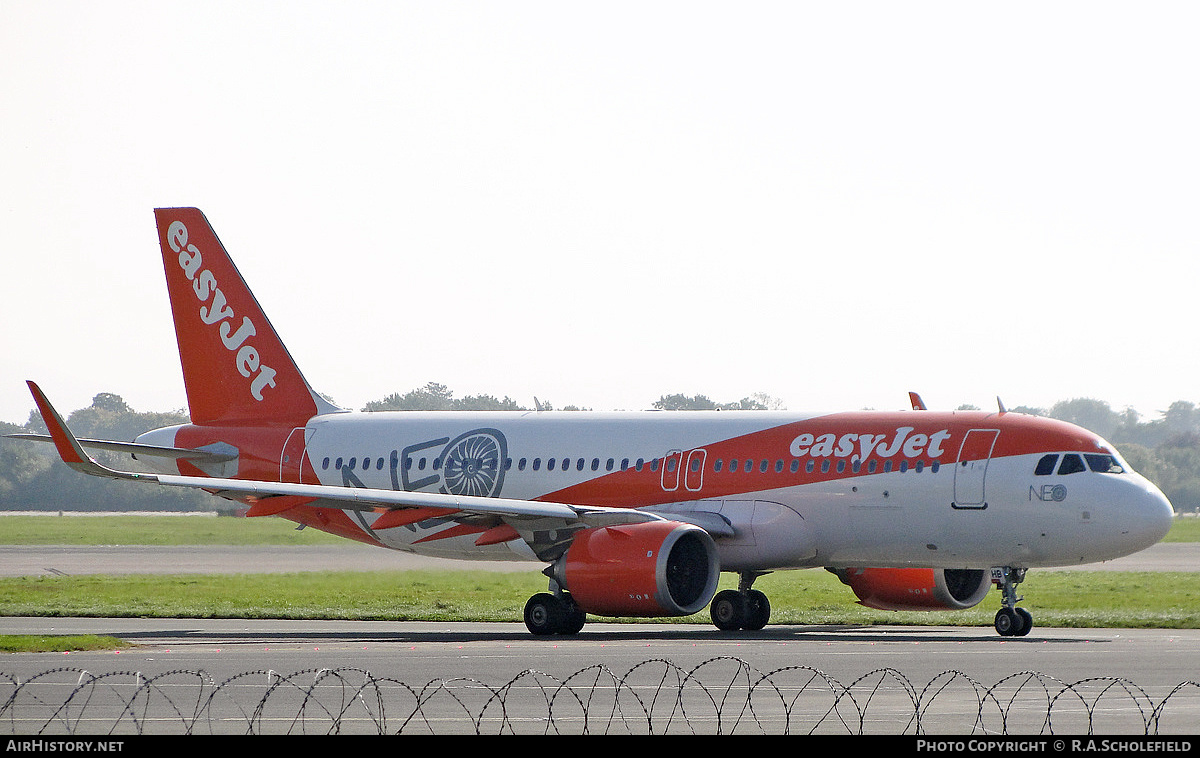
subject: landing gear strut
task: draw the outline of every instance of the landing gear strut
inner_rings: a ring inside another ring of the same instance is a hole
[[[761,630],[768,623],[771,610],[769,601],[766,595],[760,591],[751,588],[754,581],[764,573],[744,572],[739,575],[739,590],[724,590],[716,594],[710,606],[710,615],[714,624],[723,631],[729,631],[741,629],[752,631]]]
[[[1033,622],[1031,614],[1026,609],[1015,607],[1022,598],[1017,597],[1016,586],[1024,580],[1025,570],[1008,567],[993,569],[993,578],[1000,587],[1003,594],[1003,607],[996,613],[994,625],[1000,636],[1026,636],[1032,628]]]

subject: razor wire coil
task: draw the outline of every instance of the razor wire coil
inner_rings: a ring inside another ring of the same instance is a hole
[[[1012,734],[1035,735],[1116,733],[1146,735],[1192,732],[1200,709],[1200,681],[1184,681],[1155,698],[1128,679],[1099,676],[1069,683],[1035,671],[1018,672],[988,686],[957,670],[946,670],[919,686],[895,668],[878,668],[845,684],[815,668],[797,665],[764,672],[735,657],[716,657],[687,669],[664,659],[646,659],[622,673],[597,663],[560,678],[529,668],[496,687],[472,678],[437,679],[418,685],[351,667],[307,669],[285,675],[271,670],[245,671],[218,682],[204,670],[178,669],[150,675],[135,670],[95,674],[80,668],[53,668],[24,679],[0,672],[0,730],[16,735],[87,734],[715,734]]]

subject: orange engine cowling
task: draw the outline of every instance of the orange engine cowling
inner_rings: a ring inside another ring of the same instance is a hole
[[[716,545],[706,531],[696,526],[675,521],[656,521],[635,524],[587,529],[576,534],[569,549],[554,565],[553,577],[585,612],[603,616],[675,616],[692,614],[704,608],[715,594],[720,570]]]
[[[989,572],[976,569],[879,568],[852,568],[832,570],[840,580],[854,591],[862,605],[882,610],[959,610],[973,607],[983,600],[991,586]]]

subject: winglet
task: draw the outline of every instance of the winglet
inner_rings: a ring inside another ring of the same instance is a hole
[[[927,410],[924,402],[918,393],[914,392],[909,392],[909,397],[913,410]]]
[[[48,428],[49,433],[63,462],[73,469],[91,475],[115,478],[154,478],[140,475],[115,471],[99,464],[85,453],[79,442],[70,431],[60,415],[52,405],[38,385],[32,381],[27,381],[35,402]]]
[[[64,421],[35,382],[27,381],[35,402],[48,428],[51,437],[64,463],[75,468],[91,461],[75,438],[67,428]]]

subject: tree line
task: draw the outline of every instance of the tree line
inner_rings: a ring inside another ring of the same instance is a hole
[[[420,411],[448,411],[453,410],[494,411],[555,410],[552,403],[534,398],[534,408],[525,407],[506,395],[502,400],[490,395],[477,395],[455,398],[453,391],[443,384],[432,382],[403,394],[394,393],[382,399],[367,403],[363,410],[368,412],[397,410]],[[757,410],[778,409],[782,407],[780,401],[764,393],[756,393],[737,401],[718,403],[701,394],[690,396],[681,394],[663,395],[651,405],[655,410]],[[590,410],[576,405],[568,405],[558,409],[569,411]]]
[[[1058,402],[1049,408],[1019,407],[1010,410],[1059,419],[1083,426],[1110,441],[1132,467],[1160,487],[1179,512],[1200,512],[1200,408],[1190,401],[1176,401],[1154,418],[1146,419],[1132,409],[1115,410],[1106,402],[1085,397]],[[50,445],[0,438],[0,510],[165,511],[212,510],[217,501],[202,492],[160,487],[141,487],[80,475],[60,463]],[[147,430],[189,422],[185,411],[141,412],[131,409],[120,396],[104,392],[95,396],[91,405],[69,413],[68,424],[78,437],[129,441]],[[367,403],[362,411],[555,410],[551,402],[536,400],[530,408],[506,396],[476,395],[457,397],[446,385],[431,382],[423,386]],[[758,392],[735,401],[717,402],[704,395],[662,394],[651,406],[660,410],[783,410],[780,400]],[[24,425],[0,422],[0,435],[27,433],[45,434],[46,429],[39,414],[34,410]],[[116,467],[137,468],[128,456],[92,450],[98,461]],[[557,410],[586,410],[578,406],[567,405]]]

